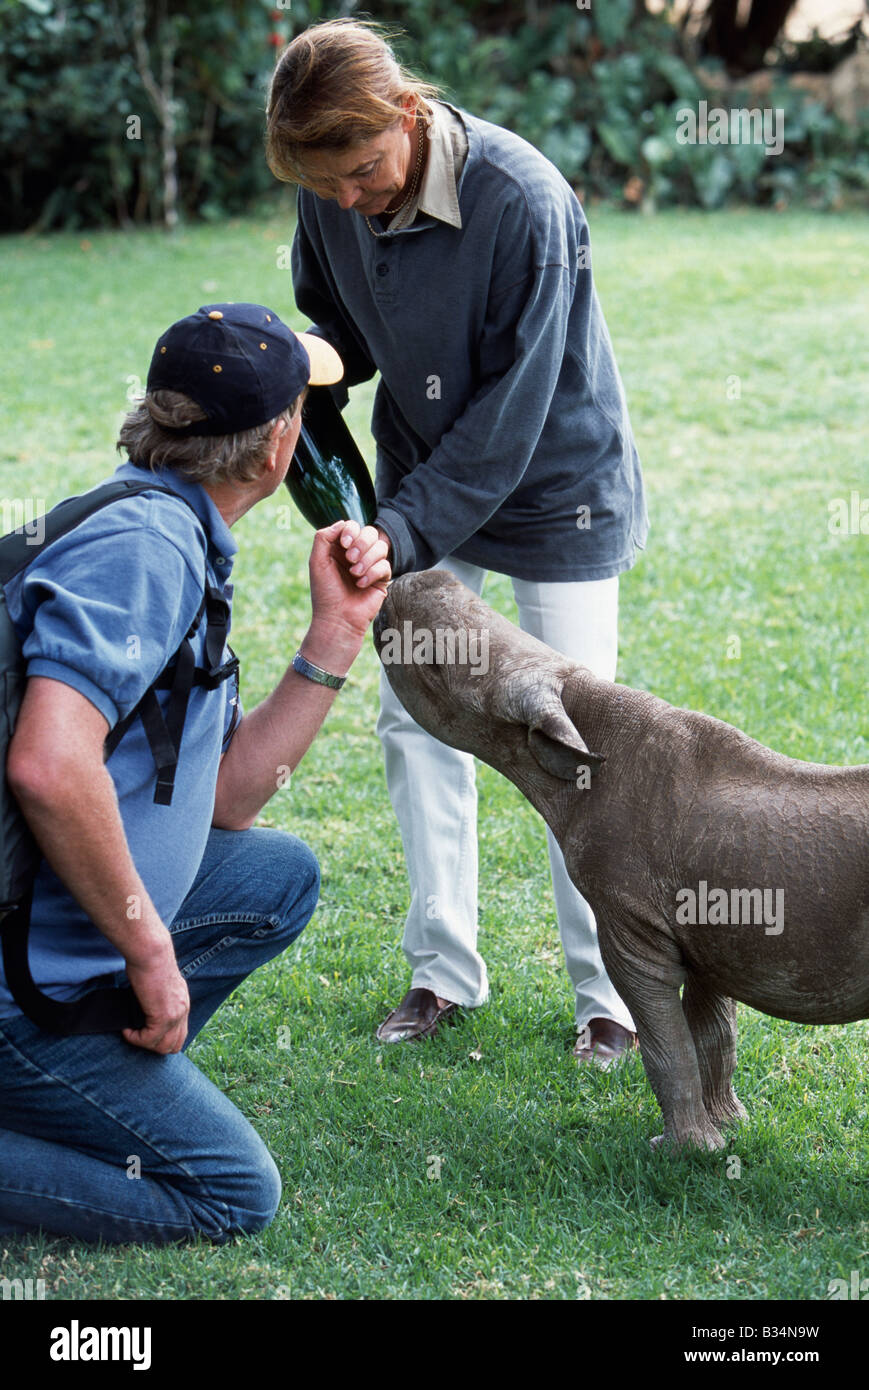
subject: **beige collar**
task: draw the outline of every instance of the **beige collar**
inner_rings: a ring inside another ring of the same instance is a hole
[[[456,167],[461,165],[467,151],[467,139],[460,118],[444,104],[432,100],[433,121],[428,133],[430,147],[421,186],[413,202],[396,214],[386,230],[393,232],[410,225],[419,211],[457,228],[462,226],[458,200]]]

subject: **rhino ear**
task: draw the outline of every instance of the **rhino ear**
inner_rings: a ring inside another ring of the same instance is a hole
[[[598,772],[606,757],[591,752],[564,711],[549,709],[528,728],[528,746],[535,759],[544,770],[562,780],[576,782],[582,766],[588,767],[591,774]]]

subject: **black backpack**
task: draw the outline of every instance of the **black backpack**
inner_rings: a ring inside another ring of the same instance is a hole
[[[38,990],[30,972],[27,947],[33,888],[42,856],[4,776],[0,785],[0,935],[6,984],[23,1013],[46,1031],[63,1034],[103,1033],[142,1027],[146,1019],[131,988],[98,988],[71,1002],[58,1001]],[[237,657],[221,664],[226,642],[230,609],[220,590],[206,584],[202,602],[193,623],[175,654],[132,711],[111,730],[105,741],[104,758],[108,758],[136,718],[142,720],[157,771],[154,801],[170,805],[190,692],[194,685],[213,689],[238,671]],[[40,520],[44,525],[44,537],[37,543],[26,525],[0,538],[0,676],[3,697],[0,701],[0,754],[5,771],[6,757],[26,685],[26,663],[5,601],[5,585],[51,544],[110,502],[146,491],[163,491],[194,510],[179,494],[152,481],[116,480],[59,503]],[[205,641],[207,668],[196,667],[191,641],[205,615],[207,624]],[[157,689],[170,690],[164,710],[156,697]]]

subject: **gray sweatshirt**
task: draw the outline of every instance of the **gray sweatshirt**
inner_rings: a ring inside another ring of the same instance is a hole
[[[381,374],[371,423],[377,447],[377,521],[392,541],[394,574],[430,567],[448,555],[512,576],[541,582],[602,579],[628,569],[645,543],[648,527],[641,472],[613,350],[593,284],[588,227],[581,205],[559,171],[527,141],[457,108],[448,108],[463,123],[469,146],[457,185],[460,227],[420,210],[409,225],[376,238],[360,215],[300,188],[292,264],[296,302],[344,359],[348,386]]]

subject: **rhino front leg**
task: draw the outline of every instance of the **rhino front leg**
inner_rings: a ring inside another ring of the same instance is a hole
[[[705,988],[700,980],[689,971],[686,978],[682,999],[682,1008],[694,1041],[706,1110],[715,1125],[722,1128],[746,1117],[747,1112],[732,1089],[732,1077],[736,1062],[736,1045],[737,1033],[735,1001]]]
[[[614,928],[598,921],[601,954],[612,982],[627,1005],[635,1021],[645,1071],[664,1116],[664,1133],[651,1141],[653,1148],[668,1143],[676,1147],[693,1146],[706,1149],[724,1148],[724,1139],[705,1108],[702,1082],[694,1040],[683,1010],[679,992],[686,974],[679,957],[650,957],[648,927],[632,943],[623,923]]]

